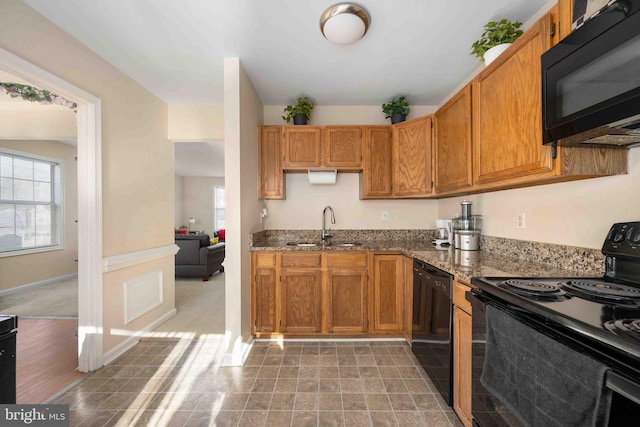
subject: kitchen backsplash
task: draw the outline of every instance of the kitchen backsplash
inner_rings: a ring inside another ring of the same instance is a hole
[[[604,267],[605,259],[600,250],[569,246],[487,236],[481,236],[480,247],[482,251],[490,252],[509,257],[552,266],[598,276],[604,275]],[[334,241],[356,241],[364,243],[368,241],[406,241],[411,242],[432,240],[436,235],[437,230],[331,230]],[[266,230],[252,234],[252,244],[258,245],[270,241],[316,241],[320,239],[320,230]]]

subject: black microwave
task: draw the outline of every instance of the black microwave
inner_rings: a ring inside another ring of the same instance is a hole
[[[542,93],[543,143],[564,145],[631,146],[640,143],[640,0],[617,0],[542,55]]]

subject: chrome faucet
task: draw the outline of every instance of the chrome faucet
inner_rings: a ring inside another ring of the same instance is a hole
[[[326,206],[323,211],[322,216],[322,224],[321,239],[324,243],[325,242],[327,238],[333,237],[332,234],[327,233],[325,223],[325,216],[327,209],[330,210],[331,216],[331,224],[336,224],[334,212],[331,206]]]

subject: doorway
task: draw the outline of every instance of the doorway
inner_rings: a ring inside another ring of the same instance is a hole
[[[99,99],[77,87],[5,50],[0,48],[0,70],[15,76],[36,87],[50,91],[78,104],[77,112],[78,184],[78,326],[78,369],[82,372],[89,372],[102,366],[102,198],[101,179],[102,175],[101,140],[101,107]]]

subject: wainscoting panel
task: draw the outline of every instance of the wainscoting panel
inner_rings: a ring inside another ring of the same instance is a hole
[[[163,303],[163,272],[158,270],[130,280],[124,283],[124,323],[127,324],[154,308]]]

